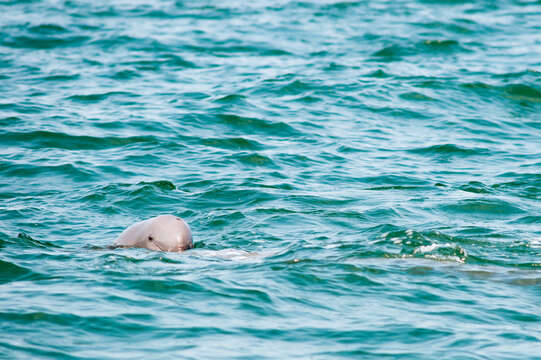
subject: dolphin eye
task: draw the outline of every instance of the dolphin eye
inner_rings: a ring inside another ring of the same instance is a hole
[[[148,239],[149,241],[153,241],[155,239],[150,235],[149,234]]]

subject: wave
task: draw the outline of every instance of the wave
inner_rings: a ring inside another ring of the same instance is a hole
[[[267,135],[284,137],[293,136],[301,133],[294,128],[294,127],[284,122],[275,122],[257,118],[247,117],[231,114],[218,114],[217,119],[223,124],[244,132],[248,134],[253,133],[262,133]]]
[[[35,148],[39,149],[48,148],[66,149],[74,151],[79,150],[98,150],[122,147],[137,144],[155,144],[159,141],[153,136],[112,137],[114,136],[105,137],[101,137],[81,135],[74,135],[58,132],[38,130],[37,131],[19,132],[9,132],[0,134],[0,141],[5,144],[16,145],[26,148]]]
[[[69,96],[68,99],[75,102],[88,103],[96,103],[110,98],[114,98],[118,97],[123,98],[136,98],[141,96],[132,92],[118,91],[108,91],[110,92],[92,94],[76,95]]]
[[[486,155],[490,153],[490,149],[480,148],[471,148],[463,147],[453,144],[441,144],[439,145],[435,145],[414,149],[408,150],[408,152],[416,154],[435,156],[465,156]]]
[[[11,262],[7,261],[0,260],[0,284],[5,284],[10,282],[27,281],[33,281],[40,280],[48,278],[40,274],[25,267],[20,266]]]
[[[59,37],[48,36],[46,37],[34,37],[21,35],[12,37],[7,36],[0,40],[0,45],[13,48],[43,49],[50,49],[62,47],[77,47],[82,45],[90,39],[90,36],[78,35]]]

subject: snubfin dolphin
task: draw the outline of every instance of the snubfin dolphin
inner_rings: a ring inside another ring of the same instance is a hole
[[[124,230],[114,242],[113,247],[136,247],[159,251],[181,252],[188,249],[193,248],[192,235],[189,226],[180,218],[173,215],[159,215],[159,216],[135,223]]]

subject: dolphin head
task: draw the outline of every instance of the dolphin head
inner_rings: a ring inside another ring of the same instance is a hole
[[[151,250],[173,252],[180,252],[194,247],[193,244],[191,231],[188,225],[180,218],[173,215],[161,215],[156,217],[133,224],[122,232],[115,242],[113,246],[122,247],[133,247],[146,248]]]
[[[149,227],[148,234],[141,239],[143,243],[141,247],[147,248],[152,250],[156,250],[172,252],[179,252],[193,248],[193,244],[191,231],[189,227],[181,218],[171,215],[161,215],[153,219],[153,221]]]

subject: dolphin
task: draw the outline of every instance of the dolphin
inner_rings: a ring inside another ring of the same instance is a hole
[[[159,215],[159,216],[135,223],[125,229],[113,243],[113,248],[122,247],[132,247],[145,248],[158,251],[179,252],[193,248],[193,244],[191,231],[188,225],[179,217],[172,215]]]

